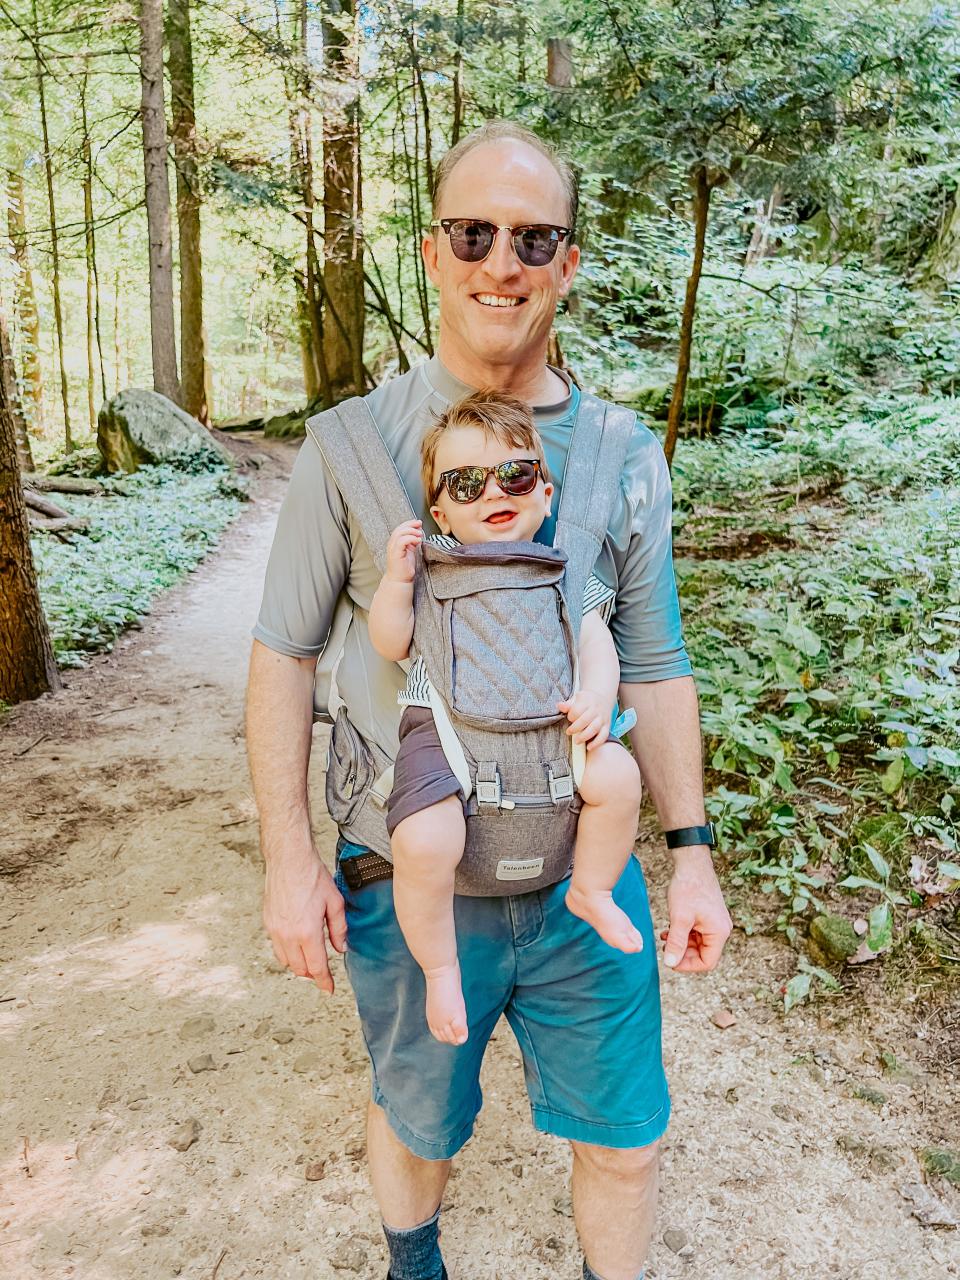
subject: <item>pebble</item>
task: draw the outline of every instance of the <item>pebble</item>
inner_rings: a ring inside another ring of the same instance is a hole
[[[682,1229],[674,1228],[667,1228],[663,1234],[663,1242],[671,1251],[678,1254],[687,1247],[689,1243],[687,1234]]]
[[[319,1066],[320,1059],[318,1054],[312,1051],[308,1051],[299,1055],[292,1064],[294,1072],[301,1073],[305,1073],[313,1070]]]
[[[196,1142],[202,1129],[201,1124],[194,1117],[177,1126],[169,1140],[169,1145],[179,1152],[185,1152]]]
[[[321,1180],[324,1176],[325,1166],[325,1160],[318,1160],[307,1163],[305,1167],[305,1179],[312,1182]]]
[[[338,1247],[330,1257],[330,1264],[334,1269],[358,1272],[365,1268],[367,1261],[367,1251],[359,1244],[355,1242],[349,1242]]]
[[[565,1217],[572,1218],[573,1214],[573,1210],[572,1201],[569,1195],[557,1195],[553,1201],[553,1207],[555,1211]]]
[[[270,1030],[271,1022],[269,1018],[267,1018],[258,1023],[253,1033],[254,1038],[260,1038]]]
[[[733,1013],[728,1009],[719,1009],[712,1014],[710,1020],[714,1025],[723,1030],[735,1025],[737,1020]]]
[[[187,1064],[190,1071],[195,1074],[206,1071],[212,1071],[217,1070],[216,1063],[210,1053],[188,1059]]]
[[[292,1029],[288,1028],[281,1028],[272,1033],[272,1038],[277,1044],[284,1045],[290,1043],[294,1038],[294,1033]]]
[[[213,1018],[205,1015],[188,1018],[180,1027],[179,1035],[182,1039],[195,1038],[212,1032],[215,1028],[215,1022]]]

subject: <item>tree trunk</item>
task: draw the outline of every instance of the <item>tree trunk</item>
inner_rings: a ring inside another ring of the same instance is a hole
[[[95,301],[92,178],[92,158],[87,113],[86,95],[88,74],[85,64],[81,85],[81,104],[82,136],[81,143],[85,262],[86,272],[86,334],[88,422],[91,433],[95,433],[97,426],[95,399],[95,371],[94,354],[95,332]]]
[[[10,704],[36,697],[49,690],[59,690],[61,684],[40,599],[30,544],[28,519],[21,486],[16,447],[16,417],[21,417],[6,319],[0,307],[0,700]]]
[[[671,467],[683,414],[686,388],[690,369],[696,302],[702,270],[710,200],[712,191],[705,168],[700,165],[694,173],[695,193],[694,199],[695,237],[693,264],[687,281],[685,298],[681,321],[677,371],[668,415],[664,451],[668,463]]]
[[[335,313],[324,325],[324,351],[334,398],[364,393],[363,346],[365,319],[361,215],[362,206],[359,125],[359,68],[356,0],[324,0],[323,36],[328,92],[324,115],[323,152],[324,186],[324,286],[328,308]]]
[[[6,324],[5,313],[0,299],[0,325],[3,329],[0,333],[0,383],[2,383],[2,402],[6,407],[6,412],[11,422],[15,440],[15,450],[20,472],[31,473],[34,467],[27,425],[20,400],[11,340]]]
[[[451,131],[451,147],[457,144],[462,130],[464,114],[463,89],[463,53],[465,6],[465,0],[458,0],[455,32],[456,46],[454,61],[453,92],[453,117]]]
[[[517,28],[518,79],[521,85],[525,84],[527,77],[526,44],[528,7],[525,3],[515,4]]]
[[[300,0],[295,13],[292,44],[296,55],[295,70],[285,76],[288,100],[291,162],[291,184],[301,199],[305,234],[305,270],[296,272],[295,279],[304,381],[308,404],[320,400],[325,407],[332,405],[334,400],[324,347],[322,303],[322,279],[315,237],[315,204],[313,164],[313,137],[311,103],[311,83],[308,46],[308,12],[306,0]]]
[[[23,176],[18,164],[17,170],[10,169],[8,175],[8,230],[18,271],[15,282],[14,307],[21,337],[21,351],[24,389],[30,409],[29,417],[35,432],[42,433],[44,426],[43,381],[40,354],[40,332],[39,317],[26,232]]]
[[[145,190],[149,243],[149,278],[151,342],[154,390],[181,404],[182,396],[177,370],[174,318],[170,201],[167,167],[167,140],[164,101],[162,0],[140,0],[140,78]]]
[[[52,283],[64,425],[65,449],[69,454],[73,449],[67,378],[64,357],[64,339],[60,283],[59,244],[53,181],[53,176],[46,103],[43,61],[40,54],[39,29],[36,0],[33,1],[34,52],[43,144],[45,172],[49,211],[51,239]]]
[[[561,38],[547,38],[547,83],[550,87],[560,89],[569,89],[573,87],[574,80],[573,57],[573,48],[572,43],[569,39]]]
[[[172,134],[176,177],[180,278],[180,343],[183,407],[206,426],[210,425],[212,410],[208,400],[206,366],[206,338],[203,315],[203,287],[201,245],[201,203],[197,162],[193,59],[190,20],[190,0],[168,0],[167,20],[168,62],[171,90]]]
[[[757,201],[757,212],[751,239],[745,256],[744,265],[750,267],[767,256],[771,223],[783,199],[782,186],[775,184],[767,201],[761,200]]]

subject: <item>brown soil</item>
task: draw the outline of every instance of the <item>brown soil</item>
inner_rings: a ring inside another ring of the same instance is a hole
[[[242,700],[249,641],[282,480],[262,471],[256,503],[226,535],[220,549],[109,654],[68,676],[65,691],[13,711],[0,730],[7,870],[0,933],[0,1041],[5,1089],[0,1111],[0,1270],[12,1279],[159,1280],[164,1277],[381,1280],[386,1270],[376,1211],[364,1172],[362,1114],[368,1086],[365,1055],[341,962],[333,998],[278,969],[260,927],[261,875],[254,810],[243,752]],[[793,971],[793,955],[774,939],[735,935],[721,971],[700,981],[665,974],[666,1051],[676,1108],[663,1159],[663,1198],[651,1273],[658,1277],[884,1280],[897,1274],[927,1280],[960,1275],[960,1234],[919,1224],[899,1188],[922,1181],[916,1150],[932,1144],[957,1146],[958,1086],[917,1051],[924,1024],[916,1003],[865,1009],[850,1002],[781,1016],[776,989]],[[563,1143],[532,1131],[515,1044],[503,1026],[485,1064],[485,1107],[476,1137],[460,1157],[443,1218],[445,1250],[459,1279],[579,1277]],[[334,833],[322,810],[323,733],[319,730],[312,775],[321,849],[330,858]],[[666,860],[644,845],[644,862],[661,910]],[[906,1079],[881,1078],[877,1056],[886,1049],[916,1071]],[[734,1011],[736,1025],[720,1031],[709,1017],[722,1007]],[[170,1145],[195,1120],[196,1140],[183,1152]],[[269,450],[288,467],[294,447],[274,444]],[[929,1186],[959,1211],[953,1188]]]

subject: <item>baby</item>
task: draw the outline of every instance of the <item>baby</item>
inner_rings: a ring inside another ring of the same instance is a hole
[[[394,865],[394,903],[401,931],[426,980],[426,1018],[436,1039],[455,1045],[466,1042],[468,1026],[458,963],[453,907],[454,877],[465,847],[463,792],[443,753],[427,697],[425,672],[418,660],[399,699],[404,706],[387,821]],[[567,732],[575,743],[586,743],[586,766],[578,789],[582,802],[566,906],[596,929],[605,942],[627,953],[642,950],[642,937],[611,895],[634,846],[642,786],[636,763],[620,743],[608,740],[621,675],[614,644],[603,615],[612,612],[613,592],[593,576],[586,585],[579,648],[580,689],[556,707],[569,721]],[[425,434],[421,448],[422,474],[432,516],[444,536],[432,539],[443,545],[532,541],[550,511],[554,490],[530,410],[517,399],[495,392],[477,392],[452,405]],[[424,537],[421,520],[409,520],[394,529],[388,542],[386,571],[371,603],[369,635],[379,654],[395,662],[408,658],[414,626],[413,593],[417,549]]]

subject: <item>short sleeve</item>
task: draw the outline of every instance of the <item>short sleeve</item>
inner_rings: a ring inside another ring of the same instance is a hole
[[[261,607],[253,637],[280,654],[298,658],[316,657],[321,653],[330,629],[335,605],[347,582],[350,569],[350,539],[344,501],[324,463],[316,444],[309,434],[299,452],[280,511],[265,577]]]
[[[623,516],[630,528],[622,528],[616,540],[624,551],[615,556],[617,563],[616,609],[611,624],[621,666],[621,679],[626,682],[652,682],[693,674],[684,644],[672,556],[672,495],[669,470],[660,442],[647,427],[637,424],[621,482],[624,501]]]

